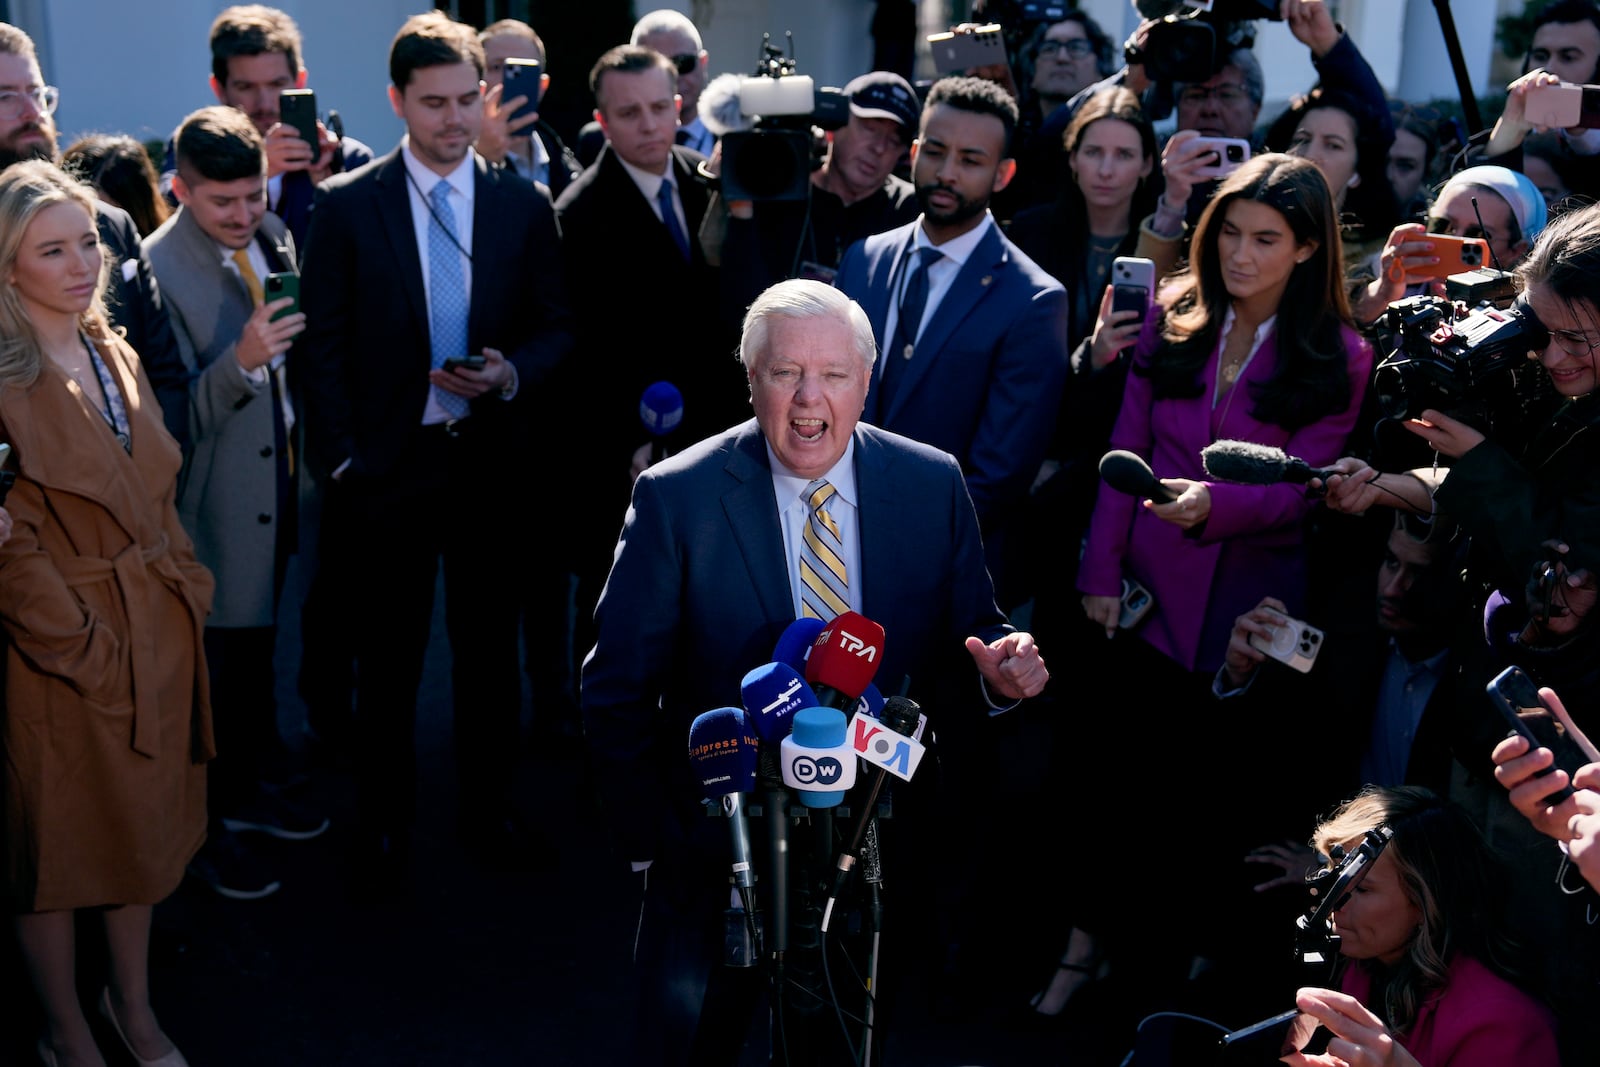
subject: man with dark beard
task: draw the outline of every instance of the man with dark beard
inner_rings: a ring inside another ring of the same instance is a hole
[[[922,214],[915,222],[862,240],[845,253],[835,285],[862,304],[872,322],[882,356],[875,369],[862,420],[948,451],[960,461],[980,522],[986,557],[1002,607],[1015,608],[1032,593],[1021,581],[1030,568],[1007,564],[1031,485],[1052,434],[1068,364],[1066,296],[1063,287],[1006,238],[989,212],[991,197],[1007,186],[1017,170],[1010,151],[1018,113],[1012,96],[994,83],[967,76],[941,79],[930,89],[911,151],[913,181]]]
[[[130,216],[121,208],[102,202],[97,209],[98,234],[106,252],[110,284],[107,303],[112,324],[123,329],[127,340],[139,356],[159,402],[167,429],[187,452],[189,441],[188,370],[183,362],[150,265],[142,255],[138,231]],[[14,26],[0,22],[0,170],[22,160],[37,159],[59,162],[57,131],[52,117],[59,99],[59,90],[44,83],[32,38]]]

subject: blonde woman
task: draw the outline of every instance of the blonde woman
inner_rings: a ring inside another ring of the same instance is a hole
[[[22,956],[41,1004],[44,1026],[37,1053],[45,1065],[104,1065],[75,990],[74,911],[92,908],[104,924],[108,980],[95,1005],[137,1064],[182,1067],[185,1061],[152,1014],[147,971],[152,907],[175,889],[205,833],[204,761],[212,754],[210,713],[201,635],[213,588],[179,523],[174,504],[180,459],[135,353],[109,327],[101,304],[107,276],[97,236],[95,194],[50,163],[29,160],[6,168],[0,179],[0,439],[10,443],[18,477],[6,500],[14,528],[0,551],[0,621],[6,633],[4,736],[8,773],[5,779],[4,881]]]

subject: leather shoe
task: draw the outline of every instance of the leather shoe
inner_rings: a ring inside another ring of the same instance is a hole
[[[188,1062],[180,1051],[175,1047],[162,1056],[150,1059],[139,1056],[122,1030],[111,1003],[109,988],[103,988],[99,1003],[99,1011],[117,1037],[128,1054],[139,1067],[189,1067]]]

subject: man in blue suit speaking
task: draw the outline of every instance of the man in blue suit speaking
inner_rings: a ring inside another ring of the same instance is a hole
[[[991,198],[1009,184],[1017,169],[1010,153],[1017,120],[1016,103],[999,85],[978,78],[952,77],[935,82],[928,95],[912,151],[912,177],[922,214],[915,222],[864,239],[845,252],[834,284],[864,306],[883,354],[872,380],[863,419],[953,454],[960,464],[979,517],[989,565],[1003,607],[1019,606],[1031,591],[1014,549],[1028,495],[1053,432],[1068,367],[1066,294],[1062,286],[1004,236],[988,209]]]
[[[648,468],[637,480],[610,574],[596,610],[596,643],[583,665],[581,699],[595,778],[620,854],[640,874],[644,895],[636,953],[641,1063],[734,1063],[760,993],[750,974],[713,966],[728,902],[728,830],[705,813],[686,752],[690,725],[702,711],[741,704],[741,678],[770,659],[775,642],[809,600],[805,530],[820,489],[826,497],[843,606],[884,626],[885,638],[875,682],[884,693],[905,693],[922,705],[940,748],[957,757],[991,714],[1041,692],[1049,675],[1030,634],[1014,631],[995,604],[973,507],[957,464],[945,453],[858,422],[869,389],[875,352],[870,325],[860,306],[821,282],[790,279],[758,297],[745,318],[740,348],[757,417]],[[897,802],[895,823],[908,843],[898,879],[952,826],[909,826],[931,809],[902,813]]]

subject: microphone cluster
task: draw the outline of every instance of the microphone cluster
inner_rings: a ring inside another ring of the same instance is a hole
[[[786,942],[789,792],[826,828],[827,863],[836,870],[828,913],[860,856],[887,775],[910,780],[922,758],[921,717],[915,703],[903,697],[884,698],[872,684],[884,647],[884,628],[856,612],[847,612],[826,623],[812,619],[796,619],[777,640],[772,661],[750,670],[741,681],[742,707],[721,707],[698,715],[689,730],[689,755],[705,799],[719,805],[729,821],[732,844],[731,878],[749,911],[755,875],[746,796],[760,789],[767,811],[772,911],[766,954],[779,957]],[[867,784],[840,852],[833,840],[831,816],[862,778],[857,761],[864,761]]]

